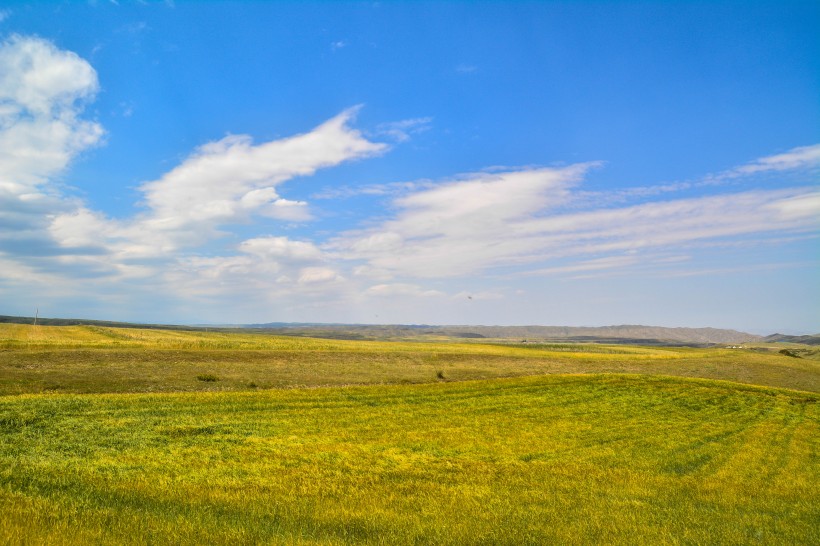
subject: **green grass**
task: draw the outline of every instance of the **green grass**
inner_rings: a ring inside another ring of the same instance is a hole
[[[543,544],[558,543],[817,544],[820,540],[820,414],[817,395],[714,381],[644,376],[596,375],[535,377],[421,385],[150,395],[29,395],[0,397],[0,544],[106,543],[245,544],[343,543],[402,544]]]
[[[125,329],[90,326],[52,327],[0,324],[0,395],[45,392],[81,393],[218,391],[327,386],[440,382],[439,372],[449,381],[570,373],[629,373],[722,379],[745,383],[820,392],[820,361],[749,350],[631,347],[584,344],[504,345],[486,343],[345,341],[218,332]],[[219,381],[201,381],[196,378],[211,374]]]
[[[0,324],[0,544],[756,544],[820,544],[820,360],[779,355],[778,350],[696,349],[569,344],[515,345],[494,343],[341,341],[223,332],[124,329],[93,326],[50,327]]]

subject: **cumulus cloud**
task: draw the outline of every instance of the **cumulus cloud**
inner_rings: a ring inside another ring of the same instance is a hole
[[[83,151],[98,144],[103,134],[103,129],[98,123],[82,118],[85,103],[93,98],[98,89],[97,75],[90,65],[73,53],[60,50],[48,41],[15,35],[0,44],[0,228],[0,252],[6,250],[9,262],[16,256],[41,256],[64,252],[48,231],[53,215],[73,212],[79,206],[75,200],[65,198],[55,184],[74,158]],[[5,267],[7,278],[11,278],[11,271],[30,271],[35,267],[30,264],[25,267]]]
[[[91,99],[99,89],[96,72],[88,63],[73,53],[59,50],[52,44],[42,39],[13,36],[0,45],[0,190],[20,196],[38,193],[41,185],[64,170],[77,154],[99,142],[104,131],[98,123],[81,119],[85,101]]]
[[[214,301],[235,298],[248,299],[261,303],[295,299],[339,286],[345,279],[332,262],[331,258],[311,241],[296,240],[283,236],[263,236],[244,240],[235,247],[236,253],[229,252],[214,256],[184,256],[170,261],[163,269],[164,284],[175,287],[179,295],[186,297],[204,298]]]
[[[101,235],[108,234],[110,237],[110,222],[101,214],[83,207],[70,212],[58,215],[51,223],[49,229],[53,237],[64,247],[90,247],[99,246],[101,241]]]
[[[262,258],[281,259],[285,259],[291,262],[298,262],[322,260],[324,255],[321,250],[311,242],[289,240],[289,238],[278,236],[269,236],[246,240],[239,245],[239,250],[246,253]]]
[[[344,278],[333,269],[328,267],[306,267],[301,270],[298,279],[298,283],[303,285],[308,284],[320,284],[344,280]]]

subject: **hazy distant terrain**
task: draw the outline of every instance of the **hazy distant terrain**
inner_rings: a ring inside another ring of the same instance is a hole
[[[169,329],[182,330],[227,330],[242,329],[273,334],[342,339],[402,339],[447,337],[467,339],[479,339],[483,338],[538,342],[561,341],[607,343],[621,343],[651,345],[695,345],[728,344],[751,342],[790,342],[812,344],[820,344],[820,336],[784,336],[777,334],[767,337],[727,329],[705,328],[677,328],[637,325],[623,325],[594,327],[536,326],[399,325],[292,323],[275,322],[254,324],[186,325],[140,324],[95,320],[38,318],[38,324],[59,326],[74,325],[92,325],[104,327]],[[35,320],[31,317],[0,316],[0,323],[32,324]]]
[[[260,329],[287,335],[301,334],[312,335],[316,334],[368,338],[439,336],[463,338],[487,338],[535,341],[563,341],[642,344],[724,344],[762,341],[764,337],[733,330],[709,328],[676,328],[636,325],[627,325],[591,327],[545,326],[483,326],[391,325],[338,325],[269,323],[246,325],[241,327]]]
[[[762,340],[768,343],[798,343],[808,345],[820,345],[820,334],[810,335],[803,335],[799,336],[778,334],[773,334],[766,337]]]

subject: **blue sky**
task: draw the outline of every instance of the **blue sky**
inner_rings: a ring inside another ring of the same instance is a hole
[[[764,332],[820,332],[820,99],[820,5],[816,2],[133,2],[9,2],[0,9],[0,314],[78,317],[148,322],[203,323],[288,321],[376,323],[713,326]]]

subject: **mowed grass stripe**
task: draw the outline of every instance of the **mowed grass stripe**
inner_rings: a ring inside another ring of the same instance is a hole
[[[326,543],[465,544],[634,543],[812,544],[820,542],[819,444],[820,420],[816,394],[701,380],[613,375],[574,375],[419,385],[247,392],[146,395],[26,395],[0,399],[0,542],[19,543]]]

